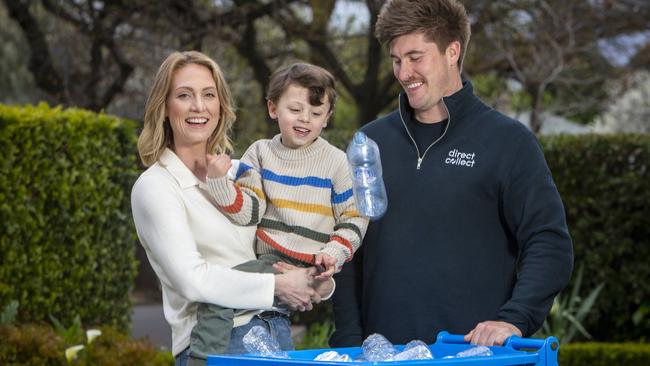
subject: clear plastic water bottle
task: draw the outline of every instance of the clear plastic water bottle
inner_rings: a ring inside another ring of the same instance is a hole
[[[465,357],[491,356],[493,355],[493,353],[488,347],[484,346],[476,346],[478,347],[473,347],[463,351],[457,353],[456,356],[460,358]]]
[[[243,342],[244,346],[249,353],[265,357],[282,358],[288,358],[288,354],[282,350],[279,344],[263,326],[253,326],[246,334],[243,338]]]
[[[432,359],[434,358],[427,344],[420,340],[413,340],[408,343],[404,347],[403,351],[395,355],[392,359],[392,361],[409,360],[413,360]]]
[[[413,360],[417,360],[432,359],[434,358],[428,346],[424,345],[419,345],[406,349],[406,348],[401,352],[392,357],[391,361]]]
[[[348,362],[354,362],[348,354],[339,354],[338,352],[334,351],[328,351],[317,355],[314,359],[314,361],[327,361]]]
[[[401,352],[395,355],[392,359],[392,361],[406,360],[427,359],[433,359],[433,356],[427,344],[420,340],[412,340],[406,344]]]
[[[388,203],[386,191],[382,176],[382,169],[379,150],[377,144],[363,133],[359,131],[355,133],[352,140],[347,149],[347,157],[353,183],[353,190],[357,208],[362,215],[374,220],[381,218],[386,212]]]
[[[380,334],[374,333],[369,336],[363,341],[362,346],[363,353],[367,361],[375,362],[380,361],[385,361],[389,360],[399,352],[395,348],[390,341]]]

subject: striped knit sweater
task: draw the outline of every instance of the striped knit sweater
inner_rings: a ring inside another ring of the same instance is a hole
[[[276,135],[272,140],[260,140],[251,145],[242,157],[234,182],[226,177],[208,180],[209,191],[222,212],[239,225],[258,225],[256,249],[258,254],[278,252],[308,264],[313,264],[315,254],[320,252],[328,254],[337,259],[337,270],[350,259],[359,246],[367,228],[368,220],[360,215],[356,208],[352,191],[352,184],[345,154],[320,137],[308,146],[297,149],[286,148],[280,141],[280,135]]]

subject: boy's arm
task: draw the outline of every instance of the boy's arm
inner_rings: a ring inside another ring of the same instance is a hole
[[[258,150],[256,144],[252,144],[240,160],[234,182],[226,176],[221,178],[208,178],[208,189],[211,196],[216,201],[220,211],[230,218],[236,224],[249,226],[258,224],[262,216],[266,209],[266,201],[261,180],[259,160],[257,154]]]
[[[368,219],[361,216],[356,207],[352,189],[352,183],[345,155],[342,155],[342,158],[334,175],[332,181],[333,185],[332,200],[332,204],[335,222],[334,230],[330,236],[330,241],[321,251],[337,259],[337,269],[340,269],[345,262],[350,260],[360,245],[368,225]]]

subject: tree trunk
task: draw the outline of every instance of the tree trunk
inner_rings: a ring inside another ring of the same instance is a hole
[[[63,80],[60,74],[54,66],[53,60],[47,43],[46,36],[40,27],[37,20],[32,14],[29,9],[29,2],[13,0],[3,0],[10,17],[16,21],[20,27],[25,37],[31,51],[28,63],[28,68],[32,74],[36,83],[37,87],[44,91],[50,98],[49,102],[53,104],[66,104],[65,92],[64,94]]]
[[[538,87],[533,87],[528,90],[531,96],[531,109],[530,113],[529,126],[532,132],[536,134],[540,132],[543,122],[541,118],[541,107],[542,101],[543,91],[540,91]]]

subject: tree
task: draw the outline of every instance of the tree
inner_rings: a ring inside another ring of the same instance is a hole
[[[68,106],[76,106],[93,110],[103,110],[126,93],[126,86],[136,70],[151,75],[157,66],[150,61],[164,56],[174,50],[203,49],[206,39],[227,39],[231,29],[270,13],[272,8],[284,6],[294,1],[269,2],[238,7],[224,2],[219,4],[208,0],[163,0],[154,2],[149,0],[115,1],[85,0],[2,0],[8,13],[22,31],[30,52],[28,67],[38,88],[44,92],[46,102]],[[146,94],[146,87],[138,84],[136,94]],[[120,104],[132,103],[132,98]]]
[[[635,133],[650,133],[650,71],[644,70],[631,73],[614,83],[610,89],[613,101],[609,106],[598,122],[595,127],[598,132],[612,133],[616,132]]]
[[[549,92],[575,88],[591,89],[603,82],[608,74],[606,62],[594,62],[590,60],[602,60],[597,47],[597,39],[591,31],[589,21],[593,19],[590,8],[585,2],[551,1],[541,0],[495,2],[487,6],[486,16],[493,17],[483,25],[484,36],[489,40],[509,67],[508,76],[520,82],[524,90],[530,97],[530,128],[537,133],[543,124],[540,115]],[[593,102],[584,98],[580,102]],[[593,107],[593,103],[583,107]]]
[[[618,1],[506,0],[495,2],[480,0],[468,0],[467,5],[473,20],[473,38],[466,69],[471,73],[496,72],[501,78],[514,79],[521,84],[528,103],[531,116],[531,128],[536,132],[542,127],[541,112],[545,110],[587,122],[602,112],[608,98],[604,85],[609,79],[617,77],[618,71],[606,58],[601,45],[624,35],[647,30],[650,5],[642,1]]]
[[[34,95],[36,90],[32,76],[25,63],[25,55],[28,54],[28,47],[22,42],[23,36],[19,28],[3,21],[3,25],[0,29],[0,63],[0,101],[7,103],[13,103],[24,104],[37,100],[38,96]],[[8,17],[4,8],[0,5],[0,19],[7,19]]]
[[[121,28],[128,16],[123,10],[125,6],[119,1],[96,1],[90,0],[83,2],[70,0],[64,1],[42,0],[39,4],[26,0],[3,0],[11,18],[15,20],[22,30],[30,49],[28,67],[34,77],[37,86],[47,94],[52,103],[67,105],[74,105],[97,111],[107,106],[116,95],[122,91],[123,87],[133,70],[133,66],[123,54],[119,41]],[[40,6],[52,15],[74,29],[86,43],[81,48],[88,48],[83,67],[63,71],[64,65],[58,64],[48,41],[48,35],[36,13],[40,10]]]
[[[172,50],[197,49],[214,56],[225,68],[226,76],[235,75],[237,82],[254,80],[258,90],[252,95],[250,87],[238,87],[244,94],[236,96],[240,105],[252,106],[251,94],[258,108],[264,105],[264,96],[272,70],[292,59],[303,59],[323,66],[335,75],[346,113],[355,114],[353,125],[367,123],[395,105],[400,86],[392,74],[389,58],[374,36],[374,25],[384,0],[238,0],[224,1],[202,0],[109,0],[2,0],[10,16],[23,32],[30,52],[28,67],[37,86],[47,95],[50,102],[99,110],[113,105],[114,113],[121,113],[126,107],[130,117],[140,117],[142,111],[128,105],[143,105],[148,83],[160,60]],[[463,74],[477,80],[489,80],[484,86],[506,88],[504,80],[515,79],[523,86],[524,99],[529,101],[534,129],[541,127],[540,111],[549,110],[572,116],[583,114],[585,120],[602,109],[608,96],[603,91],[604,82],[618,71],[604,59],[599,45],[624,35],[647,30],[650,6],[645,1],[623,0],[619,1],[501,0],[465,0],[472,22],[473,34]],[[336,9],[343,4],[354,5],[364,14],[362,23],[345,23],[335,18]],[[489,92],[496,100],[500,93]]]

